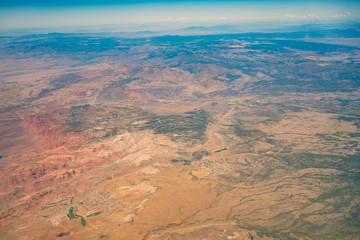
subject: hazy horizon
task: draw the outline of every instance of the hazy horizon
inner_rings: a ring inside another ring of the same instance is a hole
[[[266,22],[303,23],[301,22],[354,21],[360,20],[360,4],[356,1],[283,1],[279,0],[275,1],[156,1],[79,1],[57,1],[47,2],[38,0],[25,2],[19,0],[0,4],[0,29],[4,30],[15,29],[48,28],[54,28],[111,25],[111,24],[124,25],[160,25],[168,27],[199,25],[212,25],[242,23],[258,21]]]

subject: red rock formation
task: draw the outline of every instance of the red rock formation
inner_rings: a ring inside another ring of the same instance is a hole
[[[52,117],[48,114],[39,114],[31,116],[27,118],[23,121],[24,126],[26,126],[35,136],[33,140],[35,142],[44,150],[48,150],[64,146],[75,146],[81,143],[86,142],[86,138],[83,134],[79,134],[75,135],[65,131],[68,129],[61,124],[51,119],[62,116],[56,116],[62,113],[54,113]]]

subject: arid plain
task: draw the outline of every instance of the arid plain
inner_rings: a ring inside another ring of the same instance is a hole
[[[1,38],[0,79],[0,156],[0,239],[293,239],[358,239],[360,235],[359,143],[360,139],[359,90],[359,73],[360,49],[356,47],[312,42],[310,38],[304,41],[300,32],[274,35],[251,34],[174,37],[169,36],[135,39],[75,34],[54,34]]]

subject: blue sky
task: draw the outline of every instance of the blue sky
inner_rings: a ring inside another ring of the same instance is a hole
[[[255,0],[250,1],[246,0],[205,1],[199,0],[193,1],[137,0],[122,0],[118,1],[112,0],[64,0],[60,1],[40,0],[0,0],[0,29],[23,28],[60,27],[112,24],[150,24],[161,23],[170,25],[183,23],[188,25],[206,23],[220,24],[236,22],[257,21],[285,21],[340,20],[338,21],[360,19],[360,1],[346,0],[339,1],[335,0],[290,1],[280,0],[273,1]]]

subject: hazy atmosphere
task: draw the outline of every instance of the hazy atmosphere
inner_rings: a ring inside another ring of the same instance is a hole
[[[307,1],[266,1],[262,0],[248,1],[156,1],[67,1],[15,1],[0,2],[0,28],[4,29],[15,28],[30,28],[47,27],[82,26],[112,24],[152,24],[161,23],[170,27],[175,23],[180,23],[184,25],[199,23],[221,23],[255,21],[326,21],[333,20],[337,21],[352,20],[358,20],[360,16],[360,3],[357,1],[323,1],[319,0]]]
[[[349,240],[360,239],[360,1],[160,1],[102,1],[98,0],[28,1],[0,1],[0,240],[255,240]]]

